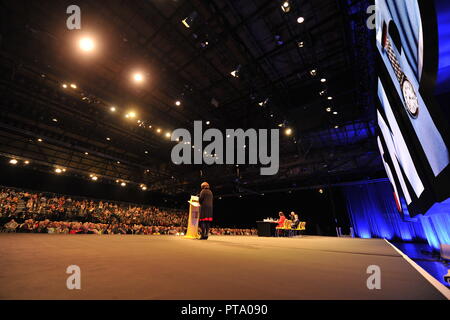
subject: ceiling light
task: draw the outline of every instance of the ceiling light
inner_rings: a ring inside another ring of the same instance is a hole
[[[166,132],[165,136],[168,138],[172,137],[171,136],[171,133],[170,132]]]
[[[177,100],[175,103],[176,106],[180,106],[181,105],[181,101]]]
[[[136,73],[134,74],[133,75],[133,80],[138,83],[142,82],[144,79],[144,75],[143,77],[142,73]]]
[[[125,187],[126,185],[125,181],[124,183],[123,181],[121,184],[122,187]]]
[[[26,165],[28,165],[30,162],[31,161],[25,160],[24,163]]]
[[[336,111],[334,111],[333,114],[336,115],[339,113]]]
[[[42,142],[44,141],[40,138],[38,138],[37,140],[38,142]]]
[[[111,108],[110,106],[110,111],[113,112],[117,111],[116,110],[116,109],[113,105]]]
[[[331,107],[327,107],[326,110],[327,112],[331,112],[332,108]]]
[[[14,159],[12,159],[8,162],[11,164],[16,165],[18,162],[18,160]]]
[[[206,125],[210,125],[210,121],[206,121]]]
[[[304,46],[304,42],[302,41],[300,41],[297,43],[298,47],[303,48]]]
[[[337,125],[333,128],[338,129],[340,127]]]
[[[321,81],[323,83],[324,83],[328,80],[326,78],[322,78]]]
[[[281,6],[282,11],[286,13],[288,13],[290,10],[291,9],[289,1],[284,1]]]
[[[187,28],[191,28],[190,27],[198,15],[199,14],[195,11],[193,11],[190,15],[182,20],[183,25]]]
[[[145,190],[146,192],[147,188],[146,186],[142,186],[141,188],[144,192]]]
[[[161,129],[159,127],[157,130],[157,133],[161,133]]]
[[[312,69],[310,72],[311,76],[316,76],[317,74],[317,70],[316,69]]]
[[[301,24],[302,23],[305,21],[304,17],[298,17],[297,19],[297,23]]]
[[[68,87],[67,84],[62,84],[63,89],[64,88],[67,88]]]
[[[330,100],[333,100],[333,97],[330,96],[326,99]]]
[[[290,128],[288,128],[285,130],[285,134],[288,136],[290,136],[292,133],[292,129]]]
[[[58,174],[62,173],[62,169],[58,168],[57,168],[53,171],[56,171],[54,172]]]
[[[105,139],[108,141],[112,140],[108,137]]]
[[[77,89],[77,85],[72,83],[71,85],[70,83],[70,87],[74,89]]]
[[[92,175],[91,178],[93,181],[97,181],[98,179],[98,177],[94,175]]]
[[[82,51],[89,52],[93,51],[95,47],[95,44],[92,38],[88,37],[84,37],[79,40],[79,46]]]
[[[89,155],[89,153],[87,152],[85,152],[85,155]]]
[[[134,118],[136,117],[136,113],[133,111],[128,112],[125,116],[127,118]]]
[[[119,164],[122,162],[118,161],[115,163]]]
[[[59,121],[55,118],[53,118],[52,120],[53,122],[57,122]]]

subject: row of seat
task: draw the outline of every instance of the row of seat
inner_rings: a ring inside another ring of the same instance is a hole
[[[292,221],[287,219],[284,222],[282,227],[276,227],[276,236],[287,236],[289,237],[295,235],[301,235],[302,231],[306,230],[306,222],[300,222],[297,227],[298,228],[292,228]]]

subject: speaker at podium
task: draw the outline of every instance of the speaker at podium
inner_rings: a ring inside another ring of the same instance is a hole
[[[199,196],[191,196],[190,200],[188,201],[189,205],[189,214],[188,225],[186,234],[185,238],[192,239],[197,239],[199,238],[198,231],[199,217],[200,211]]]

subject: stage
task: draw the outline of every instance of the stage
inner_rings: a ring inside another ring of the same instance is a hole
[[[236,236],[211,236],[208,241],[190,240],[172,236],[108,235],[0,234],[0,299],[229,299],[264,300],[291,299],[444,299],[443,295],[428,281],[386,241],[378,239],[360,239],[307,236],[300,238],[267,238]],[[81,269],[81,290],[67,290],[66,285],[66,268],[70,265],[78,265]],[[366,272],[368,265],[378,265],[381,269],[381,290],[368,290],[366,283],[369,276]]]

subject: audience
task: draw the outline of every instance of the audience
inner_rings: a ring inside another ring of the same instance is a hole
[[[186,210],[159,208],[152,206],[146,206],[107,201],[87,199],[46,193],[36,193],[10,188],[0,188],[0,228],[7,232],[71,234],[130,234],[153,235],[185,235],[188,215]],[[221,235],[257,235],[256,229],[243,229],[213,228],[210,234]]]

